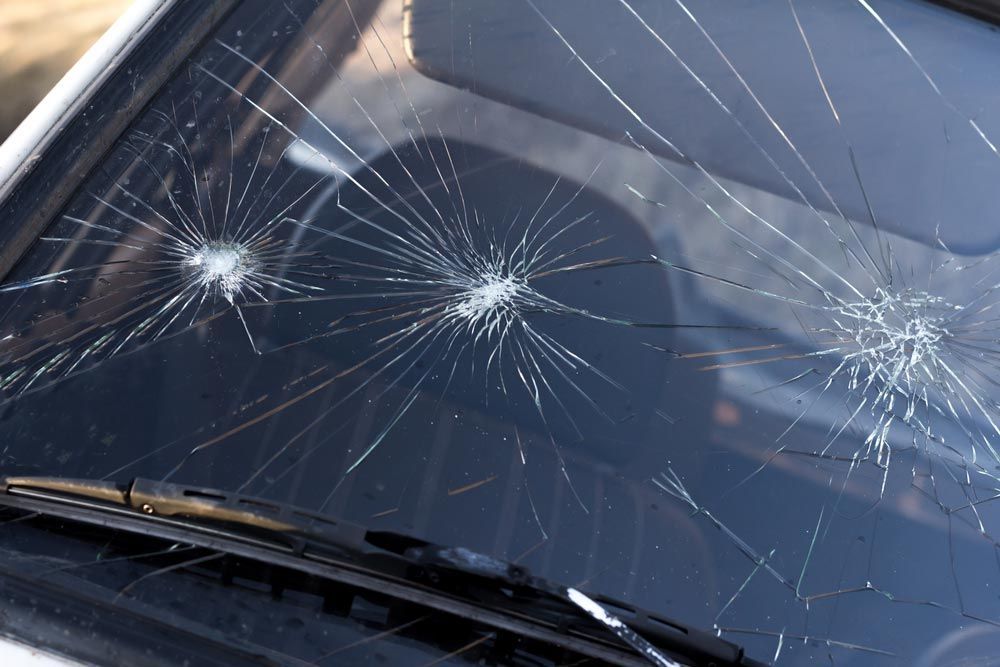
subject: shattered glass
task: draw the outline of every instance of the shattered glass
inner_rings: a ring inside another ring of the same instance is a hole
[[[0,286],[0,467],[5,472],[113,479],[144,477],[237,490],[520,562],[542,577],[630,602],[715,632],[778,665],[995,665],[1000,643],[1000,370],[997,180],[1000,175],[1000,38],[995,27],[920,0],[598,1],[299,0],[282,3],[244,1],[152,101]]]

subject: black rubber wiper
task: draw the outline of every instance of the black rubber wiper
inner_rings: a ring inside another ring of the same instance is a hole
[[[562,648],[616,665],[713,665],[719,667],[760,667],[764,664],[746,657],[741,647],[685,625],[604,596],[591,596],[532,575],[526,568],[463,548],[437,545],[401,533],[378,531],[287,505],[218,490],[140,479],[126,483],[46,477],[0,477],[0,505],[159,539],[173,540],[279,567],[356,589],[385,595],[425,608],[470,619],[500,631]]]
[[[943,6],[954,11],[972,16],[981,20],[995,24],[1000,26],[1000,1],[996,0],[930,0],[930,2]]]

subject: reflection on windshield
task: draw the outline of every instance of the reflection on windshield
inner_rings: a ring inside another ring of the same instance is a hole
[[[778,664],[964,664],[996,654],[1000,557],[995,536],[1000,482],[996,234],[990,220],[1000,159],[991,86],[1000,75],[979,69],[1000,47],[991,27],[918,1],[776,2],[747,8],[625,0],[568,7],[549,0],[490,2],[330,2],[244,3],[152,102],[1,287],[0,359],[5,469],[80,477],[169,479],[256,494],[521,562],[542,576],[619,598],[707,628]]]

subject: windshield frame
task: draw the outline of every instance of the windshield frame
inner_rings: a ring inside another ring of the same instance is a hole
[[[0,164],[21,162],[0,185],[0,216],[5,222],[0,228],[0,279],[7,275],[56,215],[157,92],[238,3],[238,0],[206,0],[202,2],[183,2],[179,0],[158,0],[140,9],[138,18],[126,13],[121,20],[127,32],[114,25],[106,35],[110,43],[99,43],[81,61],[81,70],[72,71],[27,119],[46,124],[37,138],[30,135],[33,128],[22,126],[0,148]],[[66,97],[76,96],[62,111],[58,107]],[[89,81],[83,78],[95,71]]]

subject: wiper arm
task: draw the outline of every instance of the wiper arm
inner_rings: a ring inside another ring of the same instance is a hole
[[[284,504],[217,490],[136,478],[127,484],[53,477],[0,477],[0,504],[162,539],[171,539],[283,567],[429,607],[616,664],[637,664],[604,634],[611,633],[632,650],[642,663],[670,667],[685,665],[716,665],[720,667],[760,667],[764,664],[746,657],[740,647],[717,637],[610,598],[594,597],[532,575],[526,568],[465,549],[435,545],[402,533],[377,531]]]
[[[180,525],[200,531],[213,532],[217,529],[227,528],[246,538],[274,538],[291,547],[301,547],[304,542],[313,541],[352,552],[363,551],[368,530],[362,526],[306,511],[289,505],[213,489],[138,478],[124,484],[109,481],[50,477],[9,477],[0,477],[0,489],[10,496],[58,501],[72,504],[75,498],[97,501],[130,510],[129,514],[140,513],[171,525]]]

